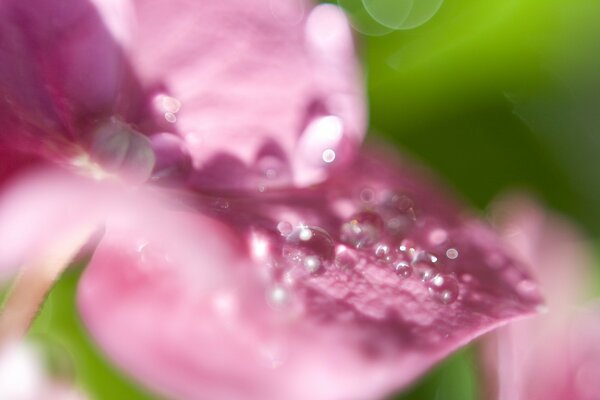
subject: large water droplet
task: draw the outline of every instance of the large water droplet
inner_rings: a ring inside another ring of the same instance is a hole
[[[330,235],[323,229],[319,227],[302,225],[294,229],[286,238],[286,242],[283,248],[283,256],[294,264],[301,264],[308,273],[315,273],[333,262],[334,258],[334,242]]]
[[[369,211],[364,211],[354,215],[350,220],[342,225],[340,236],[341,240],[355,248],[364,248],[369,247],[376,243],[380,238],[383,224],[383,221],[379,214]]]
[[[156,158],[148,138],[136,131],[128,125],[115,119],[110,119],[97,126],[91,135],[92,141],[89,149],[91,159],[108,172],[117,174],[123,178],[133,182],[140,183],[146,181],[150,176],[155,164]]]
[[[429,253],[422,251],[416,251],[412,259],[411,264],[415,272],[419,278],[424,282],[431,280],[434,276],[436,272],[436,266],[437,258]]]
[[[428,291],[432,298],[437,301],[444,304],[450,304],[457,300],[459,293],[459,285],[457,279],[450,275],[446,275],[438,274],[428,282]]]

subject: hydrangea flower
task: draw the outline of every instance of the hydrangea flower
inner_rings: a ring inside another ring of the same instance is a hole
[[[342,11],[331,5],[312,6],[298,1],[135,1],[39,0],[28,2],[9,0],[0,4],[0,122],[2,126],[0,152],[10,160],[2,170],[0,260],[4,268],[27,265],[14,293],[40,287],[39,297],[97,227],[104,228],[79,286],[78,301],[82,319],[101,349],[122,369],[158,393],[177,398],[262,399],[376,399],[406,385],[452,351],[493,328],[536,311],[541,301],[534,282],[490,230],[468,213],[431,177],[412,163],[381,149],[358,151],[365,129],[364,99],[350,30]],[[31,318],[31,308],[19,313],[18,301],[2,315]],[[22,167],[32,163],[44,168],[23,176]]]

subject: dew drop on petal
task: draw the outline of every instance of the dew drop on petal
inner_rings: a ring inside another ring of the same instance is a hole
[[[329,233],[320,227],[300,225],[287,235],[285,244],[283,248],[283,256],[295,264],[302,264],[307,271],[313,273],[325,266],[334,262],[334,242]]]
[[[374,251],[373,252],[376,259],[380,262],[386,262],[390,263],[393,262],[395,256],[391,248],[388,244],[384,243],[379,243],[374,247]]]
[[[347,250],[342,250],[336,254],[335,259],[335,264],[338,268],[343,269],[349,269],[354,268],[357,263],[357,258],[351,251]]]
[[[430,254],[423,251],[417,251],[414,255],[411,261],[411,264],[416,274],[423,282],[427,282],[433,278],[436,272],[436,266],[437,258]]]
[[[282,236],[286,236],[288,235],[293,231],[293,227],[289,222],[285,221],[280,221],[277,225],[277,229]]]
[[[446,252],[446,257],[449,259],[453,260],[457,258],[458,258],[459,254],[458,250],[454,248],[449,248]]]
[[[115,119],[109,119],[96,127],[91,136],[92,140],[89,150],[91,159],[107,171],[118,175],[131,182],[140,183],[146,181],[150,176],[156,161],[156,157],[149,141],[147,137],[136,131],[128,125]]]
[[[458,281],[453,276],[449,275],[438,274],[428,281],[428,290],[431,297],[438,302],[445,304],[450,304],[457,300],[459,292],[459,288]]]
[[[280,309],[288,304],[290,300],[290,295],[287,290],[287,289],[282,286],[276,285],[271,287],[267,290],[266,297],[267,303],[272,307],[276,309]]]
[[[348,221],[342,225],[340,237],[342,241],[350,245],[355,248],[363,248],[370,247],[378,241],[382,233],[383,221],[380,215],[374,212],[368,211],[364,211],[356,214]]]
[[[399,261],[394,264],[394,269],[396,274],[400,277],[405,279],[410,277],[411,276],[413,272],[413,268],[406,262],[402,261]]]
[[[312,273],[316,273],[321,267],[321,260],[319,256],[314,255],[310,255],[303,258],[303,265],[307,272]]]

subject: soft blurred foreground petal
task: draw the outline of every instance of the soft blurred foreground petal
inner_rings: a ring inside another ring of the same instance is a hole
[[[22,341],[13,343],[0,349],[0,398],[14,400],[84,400],[88,398],[73,386],[54,378],[48,374],[39,350],[36,346],[29,342]]]
[[[86,325],[103,349],[129,373],[157,391],[177,398],[198,399],[366,399],[382,397],[410,383],[439,359],[485,332],[514,319],[536,312],[540,302],[534,283],[489,229],[464,213],[444,191],[437,189],[425,175],[404,163],[390,163],[388,155],[376,154],[361,157],[352,167],[320,186],[305,190],[262,193],[255,198],[209,198],[190,195],[183,204],[223,221],[237,234],[206,216],[170,211],[157,218],[173,227],[127,225],[109,227],[79,285],[79,303]],[[175,236],[174,232],[184,227],[188,234]]]
[[[199,187],[206,189],[257,189],[261,186],[282,187],[293,185],[303,186],[324,180],[330,170],[350,162],[365,133],[366,118],[362,83],[349,26],[343,12],[333,5],[323,5],[313,8],[306,0],[230,0],[214,2],[179,0],[140,0],[134,2],[136,21],[134,28],[135,45],[129,49],[131,61],[139,78],[153,99],[150,103],[156,125],[185,139],[198,173],[194,180]]]
[[[483,353],[490,385],[488,389],[490,399],[507,400],[542,400],[561,399],[590,400],[600,397],[597,383],[590,377],[600,372],[600,346],[598,340],[600,309],[596,306],[586,310],[580,308],[582,302],[589,294],[589,275],[592,262],[591,252],[580,233],[565,220],[546,212],[531,200],[524,198],[506,198],[494,207],[499,227],[507,242],[521,259],[534,267],[533,271],[547,300],[548,312],[527,321],[520,321],[497,331],[484,340]]]

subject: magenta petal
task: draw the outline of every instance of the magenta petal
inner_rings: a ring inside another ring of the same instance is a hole
[[[511,320],[535,312],[541,302],[532,280],[486,227],[462,213],[446,193],[435,189],[424,175],[403,164],[389,163],[384,155],[362,157],[347,171],[312,189],[266,194],[257,198],[187,198],[185,203],[228,223],[237,233],[238,243],[227,230],[210,218],[170,212],[156,218],[172,228],[129,225],[108,231],[80,282],[79,305],[85,322],[97,342],[125,370],[159,392],[181,399],[376,399],[410,383],[434,363],[477,336]],[[178,235],[179,225],[185,225],[189,231]]]
[[[3,135],[10,135],[12,144],[19,143],[25,133],[39,137],[27,143],[27,149],[31,151],[31,144],[51,147],[46,151],[56,151],[55,146],[62,146],[65,139],[77,139],[84,135],[85,125],[90,123],[93,118],[105,117],[115,112],[115,104],[125,85],[126,67],[120,44],[116,38],[116,18],[111,17],[113,32],[104,22],[98,7],[88,0],[66,0],[58,2],[51,0],[37,0],[31,1],[7,0],[0,3],[0,121]],[[117,1],[100,2],[106,15],[111,7],[117,7]],[[45,140],[39,141],[42,135]]]
[[[362,85],[358,63],[355,58],[350,28],[342,11],[331,5],[322,5],[313,9],[303,0],[286,1],[258,0],[195,1],[139,0],[134,3],[137,26],[131,60],[141,81],[155,94],[152,103],[157,124],[166,132],[176,132],[186,140],[198,173],[193,182],[204,189],[257,189],[263,187],[305,186],[323,180],[330,169],[349,162],[365,133],[365,114]]]

